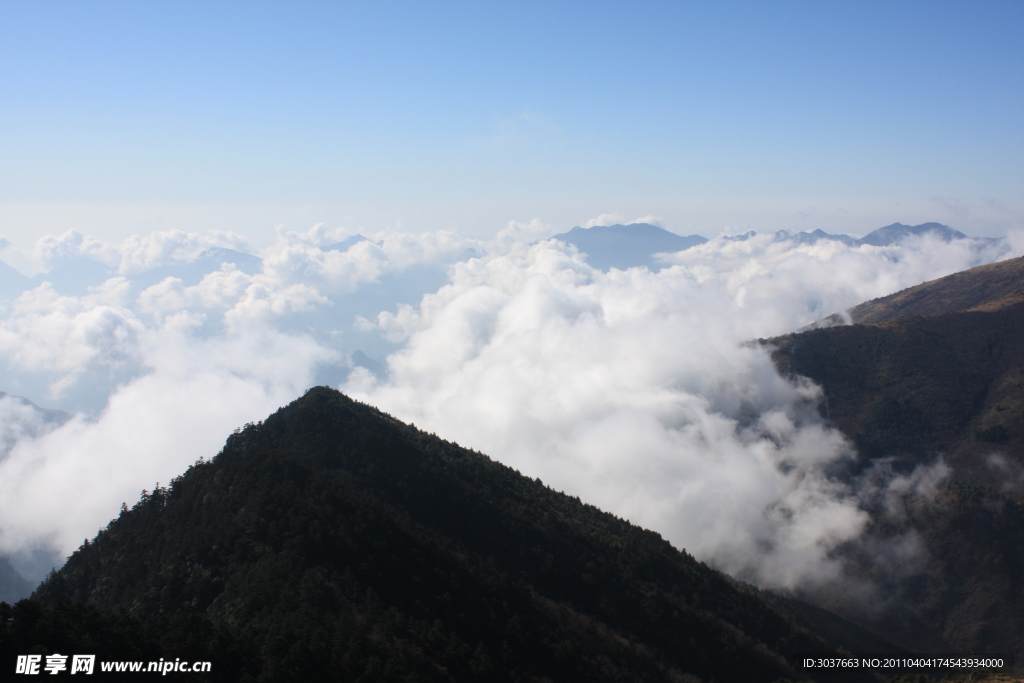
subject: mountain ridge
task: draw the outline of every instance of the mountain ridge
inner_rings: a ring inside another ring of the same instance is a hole
[[[235,433],[213,461],[197,463],[167,488],[155,488],[77,552],[36,591],[35,598],[51,608],[66,597],[108,610],[123,608],[141,620],[194,613],[235,635],[241,651],[264,652],[250,661],[250,674],[263,680],[289,679],[282,673],[301,661],[323,674],[339,656],[353,662],[344,675],[358,679],[373,657],[425,680],[771,680],[798,675],[786,658],[798,651],[836,651],[747,588],[706,567],[656,535],[549,488],[485,457],[424,433],[322,386],[264,420]],[[366,628],[387,636],[389,647],[367,640]],[[314,643],[293,653],[285,643]]]
[[[911,315],[929,316],[968,311],[991,311],[1024,302],[1024,256],[979,266],[909,288],[885,297],[881,297],[855,306],[848,311],[852,323],[866,323],[881,322]]]
[[[948,242],[954,239],[963,239],[968,238],[965,234],[941,223],[929,222],[913,226],[897,222],[873,231],[858,240],[858,244],[865,244],[875,246],[887,246],[898,242],[909,236],[919,236],[928,234],[938,237],[944,241]]]
[[[912,533],[921,544],[916,554],[928,559],[923,571],[889,579],[888,594],[899,597],[885,616],[855,615],[834,606],[839,612],[908,647],[925,647],[928,641],[964,651],[1024,652],[1024,591],[1019,569],[1024,561],[1024,403],[1024,304],[1019,291],[1024,282],[1024,259],[1017,258],[971,269],[853,307],[854,324],[811,329],[763,341],[781,373],[809,378],[822,388],[821,414],[854,442],[858,455],[841,478],[851,485],[882,470],[912,478],[917,473],[932,472],[936,482],[933,495],[898,495],[885,505],[899,501],[899,522],[875,514],[869,533],[886,540]],[[844,556],[861,576],[881,576],[869,553],[850,546]]]

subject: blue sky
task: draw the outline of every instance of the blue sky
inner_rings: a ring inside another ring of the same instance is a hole
[[[110,240],[156,229],[233,230],[265,242],[279,223],[300,230],[318,222],[364,231],[453,229],[469,236],[489,236],[512,220],[540,219],[557,232],[602,214],[661,217],[664,227],[683,234],[785,228],[862,232],[888,223],[939,220],[974,235],[999,235],[1024,224],[1024,127],[1024,3],[518,3],[1,2],[0,12],[0,233],[20,246],[72,227]]]

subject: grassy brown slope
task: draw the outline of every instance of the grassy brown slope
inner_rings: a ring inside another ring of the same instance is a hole
[[[974,268],[903,290],[894,294],[866,302],[852,308],[849,313],[853,323],[869,323],[885,321],[912,315],[931,316],[973,310],[994,310],[1024,302],[1024,256]]]

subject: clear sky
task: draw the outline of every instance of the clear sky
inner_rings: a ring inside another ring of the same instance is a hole
[[[165,228],[235,230],[261,243],[278,223],[302,230],[317,222],[364,231],[453,229],[468,236],[490,236],[511,220],[539,219],[558,232],[608,212],[624,218],[658,215],[666,228],[682,234],[789,228],[863,233],[887,223],[939,220],[974,235],[999,235],[1024,225],[1024,2],[533,3],[343,2],[3,2],[0,7],[0,232],[19,246],[72,227],[110,240]]]

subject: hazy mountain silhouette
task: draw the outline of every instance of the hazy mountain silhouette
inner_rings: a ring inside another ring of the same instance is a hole
[[[71,414],[62,410],[43,408],[26,398],[21,396],[13,395],[0,391],[0,399],[7,398],[29,408],[40,418],[41,422],[49,426],[59,426],[71,418]],[[6,451],[2,449],[2,445],[0,445],[0,457],[6,455]]]
[[[776,232],[776,241],[792,240],[800,244],[815,244],[822,240],[838,241],[850,246],[854,246],[858,243],[858,239],[845,234],[831,234],[819,229],[809,232],[800,232],[795,234],[785,230]]]
[[[368,239],[360,234],[356,234],[344,239],[344,240],[321,247],[321,251],[339,251],[343,252],[348,250],[352,246],[363,241],[368,241]]]
[[[0,266],[0,295],[14,296],[23,291],[37,287],[44,282],[49,282],[59,294],[67,296],[81,296],[87,294],[90,287],[98,286],[108,279],[119,275],[116,269],[94,259],[84,256],[77,256],[57,266],[45,273],[40,273],[28,279],[11,269],[13,276]],[[140,291],[169,277],[179,278],[187,287],[198,284],[206,274],[219,270],[224,263],[232,263],[240,270],[250,275],[260,272],[262,265],[261,259],[253,255],[226,248],[209,248],[192,260],[183,260],[149,269],[139,273],[132,273],[124,276],[133,283],[136,291]]]
[[[586,254],[587,263],[604,271],[612,268],[623,269],[642,266],[655,270],[664,266],[655,259],[655,254],[681,251],[708,241],[700,235],[681,236],[650,224],[635,223],[627,225],[596,226],[589,228],[575,227],[568,232],[555,235],[550,239],[557,239],[573,245]]]
[[[879,246],[889,246],[901,243],[906,238],[912,236],[930,235],[938,237],[947,243],[955,239],[970,239],[965,234],[940,223],[931,222],[913,226],[896,223],[875,230],[861,238],[856,238],[846,234],[831,234],[819,229],[794,233],[788,230],[780,230],[775,233],[776,242],[791,240],[801,244],[815,244],[822,240],[838,241],[850,246],[868,245]],[[724,239],[734,241],[745,241],[758,234],[755,230],[751,230],[742,234],[724,237]],[[980,238],[984,241],[999,241],[989,238]]]
[[[0,260],[0,299],[14,297],[29,287],[30,279],[14,268],[5,263]]]
[[[71,414],[59,410],[43,408],[24,397],[12,395],[0,391],[0,397],[4,410],[0,418],[0,462],[6,458],[19,439],[26,438],[36,438],[60,426],[72,418]],[[37,583],[56,563],[58,558],[53,557],[53,553],[39,548],[11,555],[0,554],[0,600],[12,601],[28,597]]]
[[[29,279],[25,289],[34,289],[44,282],[49,282],[57,293],[66,296],[81,296],[87,293],[89,287],[99,285],[116,273],[108,266],[91,258],[82,256],[58,265],[48,272],[38,274]]]
[[[730,241],[746,241],[753,237],[754,237],[758,234],[755,230],[750,230],[744,233],[736,235],[723,235],[721,238]]]
[[[909,236],[933,235],[940,238],[947,242],[957,239],[963,239],[968,238],[965,234],[940,223],[934,222],[929,222],[923,224],[912,226],[896,223],[877,229],[860,239],[857,243],[878,246],[887,246],[898,243]]]
[[[33,588],[33,584],[23,577],[10,563],[6,557],[0,556],[0,601],[4,601],[12,603],[18,600],[28,597],[32,592]]]
[[[254,255],[227,248],[211,248],[204,251],[197,257],[189,261],[182,261],[154,268],[129,276],[138,292],[160,282],[168,277],[180,278],[184,286],[193,286],[199,284],[205,275],[220,270],[223,264],[228,263],[232,264],[239,270],[249,275],[254,275],[262,271],[262,260]]]
[[[351,356],[350,360],[354,367],[360,367],[366,369],[377,378],[382,380],[386,379],[388,375],[388,371],[386,366],[380,362],[375,360],[360,350],[356,350]]]

